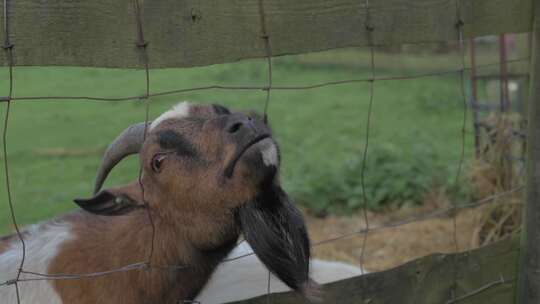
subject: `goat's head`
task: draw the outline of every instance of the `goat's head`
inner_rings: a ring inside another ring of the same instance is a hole
[[[147,125],[143,123],[129,127],[107,149],[95,183],[95,196],[87,200],[76,200],[77,204],[87,211],[100,215],[122,215],[139,208],[146,206],[158,214],[161,220],[174,221],[189,220],[188,229],[200,232],[189,239],[199,248],[206,250],[218,247],[233,240],[242,232],[261,260],[282,280],[293,289],[308,293],[311,285],[308,277],[310,252],[309,241],[302,217],[278,183],[279,151],[268,126],[259,118],[239,113],[232,113],[222,106],[181,103]],[[109,172],[125,156],[139,152],[142,170],[141,179],[128,186],[99,191]],[[197,222],[197,218],[204,218],[204,222]],[[215,225],[215,230],[205,227]]]

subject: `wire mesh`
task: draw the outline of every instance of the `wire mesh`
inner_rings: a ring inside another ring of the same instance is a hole
[[[321,246],[348,238],[359,236],[363,238],[359,263],[363,272],[365,255],[369,233],[382,230],[393,229],[416,222],[422,221],[446,215],[453,215],[453,239],[455,251],[459,251],[456,216],[457,211],[461,209],[472,208],[488,204],[498,204],[500,199],[520,192],[524,187],[519,186],[508,191],[491,195],[480,200],[468,203],[454,204],[450,207],[429,213],[382,225],[370,226],[367,208],[368,202],[365,186],[365,175],[370,142],[371,118],[375,96],[375,83],[381,81],[398,81],[454,74],[459,74],[460,93],[463,103],[463,122],[460,130],[461,142],[461,150],[455,182],[458,183],[461,173],[465,155],[465,142],[468,107],[465,89],[465,73],[472,68],[498,66],[500,62],[481,65],[474,67],[467,67],[464,46],[463,22],[461,16],[460,1],[456,0],[456,32],[462,66],[458,69],[404,76],[385,76],[377,77],[376,73],[374,36],[378,31],[371,21],[371,12],[369,0],[365,0],[364,7],[366,19],[364,24],[369,43],[370,63],[370,77],[317,83],[308,85],[286,86],[273,86],[273,70],[271,37],[266,27],[266,15],[264,1],[259,0],[260,34],[264,43],[267,74],[267,84],[263,86],[230,86],[218,84],[198,87],[182,88],[173,90],[152,92],[150,84],[150,68],[148,50],[151,46],[145,39],[139,0],[133,0],[134,16],[136,20],[136,47],[141,59],[141,69],[145,74],[144,94],[112,98],[99,96],[14,96],[13,91],[14,82],[13,73],[14,67],[13,56],[14,44],[10,41],[9,22],[9,0],[3,0],[4,10],[4,52],[8,62],[9,84],[8,94],[0,100],[6,103],[2,141],[7,200],[13,225],[22,247],[21,258],[16,277],[5,282],[0,282],[0,287],[10,288],[12,284],[16,290],[17,302],[21,304],[21,296],[19,292],[19,282],[87,279],[100,277],[122,272],[155,270],[164,271],[181,271],[189,269],[192,265],[161,265],[152,263],[156,231],[151,208],[145,200],[141,165],[138,178],[152,231],[147,256],[140,262],[127,265],[119,268],[96,272],[74,274],[64,273],[41,273],[24,270],[26,251],[24,237],[18,225],[15,211],[12,200],[9,170],[8,150],[9,120],[11,103],[15,101],[31,101],[86,100],[107,102],[130,101],[138,100],[145,103],[144,111],[146,136],[149,119],[150,101],[152,97],[175,95],[189,92],[211,90],[234,90],[238,91],[255,90],[265,91],[264,108],[264,120],[268,120],[268,111],[271,99],[271,90],[311,90],[331,86],[348,85],[362,83],[369,83],[367,122],[365,129],[365,143],[363,148],[361,172],[360,171],[363,203],[362,208],[364,227],[352,232],[328,239],[315,242],[311,246]],[[459,302],[493,287],[513,280],[516,278],[505,278],[501,275],[490,283],[460,295],[456,294],[457,284],[457,272],[447,304]],[[250,253],[233,258],[223,260],[222,264],[254,255]],[[528,57],[505,61],[505,63],[522,62],[529,61]],[[270,281],[271,275],[268,271],[267,292],[268,296],[271,290]],[[186,303],[191,301],[179,299]],[[270,302],[269,296],[266,303]],[[21,278],[22,273],[25,277]]]
[[[464,23],[461,17],[461,2],[456,0],[455,2],[456,10],[456,26],[457,36],[461,61],[461,70],[459,74],[459,79],[460,89],[463,105],[463,121],[461,129],[461,151],[458,165],[458,169],[456,173],[455,184],[458,185],[463,165],[465,154],[465,145],[467,114],[468,107],[466,98],[464,81],[465,55],[464,49],[463,30]],[[450,301],[456,298],[457,288],[458,288],[457,283],[458,276],[457,269],[457,258],[454,256],[453,260],[454,264],[453,283],[450,292]],[[459,251],[459,247],[457,233],[457,216],[455,212],[453,212],[452,220],[453,230],[453,240],[455,253]]]
[[[268,35],[266,23],[265,13],[264,0],[259,0],[258,2],[260,22],[261,27],[260,31],[261,33],[261,37],[264,41],[265,50],[267,65],[268,76],[267,77],[267,86],[264,90],[266,91],[266,97],[264,105],[263,115],[263,119],[266,124],[268,121],[268,107],[270,102],[272,85],[272,54],[270,36]],[[272,272],[268,271],[266,292],[267,292],[266,302],[270,304],[271,282],[271,273]]]
[[[7,198],[13,225],[14,226],[18,237],[22,246],[21,258],[16,277],[8,283],[13,284],[16,292],[17,302],[20,303],[20,299],[21,297],[18,283],[24,266],[26,255],[26,244],[23,238],[16,220],[14,207],[13,205],[10,186],[9,171],[9,164],[7,150],[7,143],[9,120],[11,105],[11,98],[13,95],[13,50],[14,46],[11,42],[9,28],[9,0],[3,0],[4,14],[4,43],[3,48],[7,57],[9,77],[9,91],[8,95],[5,99],[7,103],[6,111],[4,119],[4,125],[2,141],[3,141],[3,150]]]

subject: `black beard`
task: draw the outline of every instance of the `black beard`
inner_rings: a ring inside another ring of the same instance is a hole
[[[273,184],[268,187],[253,201],[242,205],[238,210],[237,216],[246,241],[250,244],[257,256],[268,269],[289,287],[307,296],[310,292],[310,288],[316,285],[310,283],[309,274],[310,242],[304,221],[299,211],[292,203],[285,192],[277,185]]]

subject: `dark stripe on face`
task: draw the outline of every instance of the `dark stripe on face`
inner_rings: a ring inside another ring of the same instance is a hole
[[[217,115],[228,115],[232,113],[226,108],[220,105],[214,104],[212,105],[214,110]]]
[[[158,142],[161,148],[168,150],[174,150],[179,156],[192,157],[192,158],[199,157],[197,151],[191,142],[190,142],[185,138],[181,135],[174,131],[170,130],[166,130],[158,132]]]

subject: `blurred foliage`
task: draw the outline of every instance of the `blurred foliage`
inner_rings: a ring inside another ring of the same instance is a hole
[[[433,149],[422,143],[413,143],[407,152],[401,147],[390,144],[380,145],[369,151],[364,165],[362,153],[358,153],[356,157],[349,159],[342,168],[331,173],[312,177],[308,183],[309,188],[298,195],[301,201],[306,203],[316,214],[323,215],[327,212],[334,213],[348,213],[356,211],[365,205],[369,210],[380,211],[386,208],[418,205],[423,202],[424,195],[434,188],[442,188],[447,189],[447,195],[454,199],[467,199],[470,195],[466,185],[461,183],[455,184],[455,179],[450,177],[447,171],[437,161],[437,155]],[[362,182],[362,174],[364,178],[364,186]]]
[[[146,107],[140,101],[107,103],[71,100],[53,101],[21,101],[13,102],[8,135],[8,147],[13,200],[17,217],[22,224],[32,223],[76,208],[71,199],[90,195],[95,174],[102,152],[109,142],[127,126],[144,120]],[[387,207],[420,203],[426,188],[442,186],[458,196],[466,192],[462,186],[451,187],[461,153],[461,132],[463,116],[463,102],[457,73],[440,76],[406,80],[376,82],[365,177],[368,207],[373,210],[382,210]],[[369,84],[362,82],[346,85],[330,86],[312,90],[272,90],[268,115],[281,148],[282,160],[281,180],[286,191],[307,208],[319,212],[335,212],[348,213],[358,209],[363,203],[360,180],[369,96]],[[15,96],[135,96],[144,93],[144,71],[54,67],[17,67],[15,74]],[[370,51],[349,49],[298,56],[287,56],[274,59],[273,82],[275,86],[293,86],[348,79],[366,79],[371,73],[363,66]],[[262,60],[249,60],[236,63],[197,68],[151,70],[151,92],[211,85],[264,85],[267,81],[266,61]],[[181,100],[217,103],[236,109],[263,110],[265,95],[263,91],[207,90],[150,98],[150,120]],[[421,57],[377,53],[376,58],[376,76],[400,76],[429,71],[430,60],[424,53]],[[136,157],[131,157],[112,172],[105,186],[112,186],[132,181],[137,177],[139,164]],[[0,232],[10,229],[10,219],[4,190],[0,190]],[[456,57],[436,54],[437,64],[444,68],[460,65]],[[0,95],[6,95],[8,78],[0,78]],[[471,156],[471,137],[466,137],[466,160]],[[392,65],[401,61],[408,63],[406,69]],[[0,115],[5,115],[5,103],[0,106]],[[0,185],[6,182],[1,174]]]

